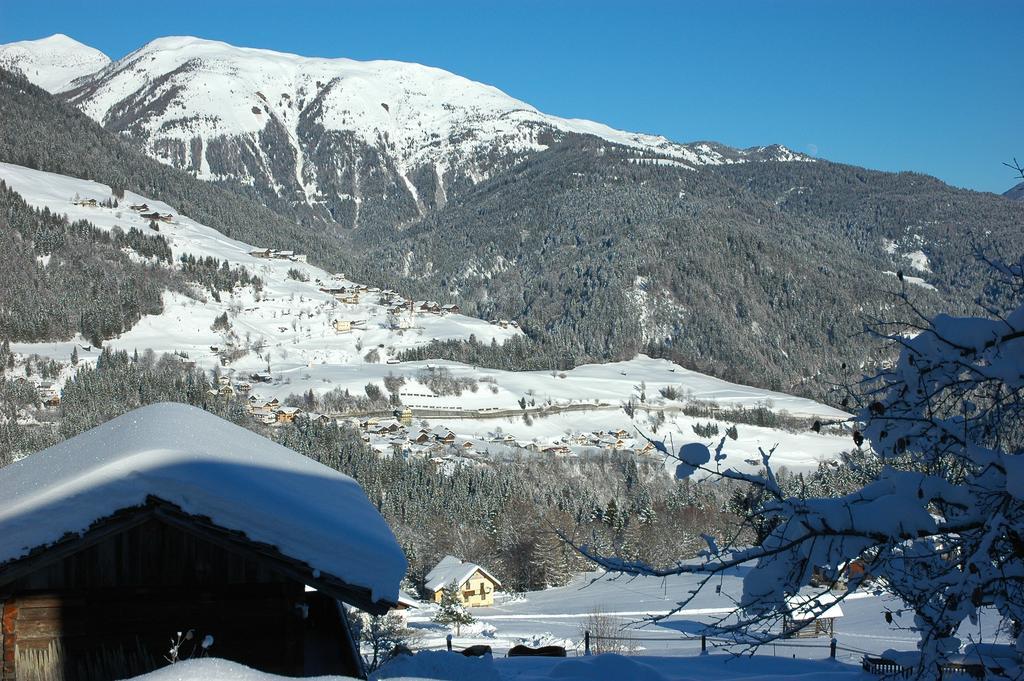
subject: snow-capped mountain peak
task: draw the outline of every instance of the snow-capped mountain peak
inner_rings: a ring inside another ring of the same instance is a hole
[[[376,223],[405,224],[444,204],[452,196],[531,154],[574,135],[586,135],[635,149],[638,157],[653,158],[686,168],[751,160],[796,160],[795,154],[779,147],[739,150],[708,143],[680,144],[658,136],[617,130],[596,122],[550,116],[498,89],[434,67],[398,61],[308,57],[187,36],[161,37],[68,87],[66,82],[57,88],[67,100],[110,129],[128,134],[148,155],[207,180],[230,180],[253,186],[271,201],[284,201],[329,222],[358,227],[371,216]],[[27,76],[43,84],[37,71],[23,69]]]
[[[74,81],[97,72],[112,61],[102,52],[79,42],[66,35],[58,33],[42,39],[15,42],[0,46],[0,67],[19,72],[36,84],[51,92],[61,92],[69,88]]]

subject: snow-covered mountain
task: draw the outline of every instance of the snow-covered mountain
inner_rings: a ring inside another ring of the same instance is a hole
[[[36,53],[23,61],[40,66],[21,70],[39,85],[58,92],[106,127],[129,135],[149,155],[208,180],[236,180],[326,220],[354,227],[365,222],[402,224],[445,202],[452,194],[569,135],[591,135],[636,149],[639,156],[656,156],[685,167],[759,160],[790,160],[804,158],[780,146],[738,150],[711,143],[679,144],[658,136],[619,131],[599,123],[547,115],[493,87],[435,68],[404,62],[312,58],[188,37],[159,38],[68,88],[66,81],[42,67],[50,58],[48,41],[22,44],[21,50]]]
[[[51,92],[61,92],[71,87],[76,80],[95,73],[110,64],[111,60],[100,51],[85,45],[63,34],[56,34],[49,37],[37,40],[23,41],[0,45],[0,67],[20,73],[37,85]]]

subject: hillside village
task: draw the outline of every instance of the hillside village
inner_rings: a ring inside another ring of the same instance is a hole
[[[808,400],[727,383],[643,355],[630,362],[585,366],[567,371],[508,372],[443,362],[400,362],[401,352],[435,340],[476,338],[481,343],[501,342],[523,334],[515,320],[479,320],[461,315],[458,305],[410,299],[395,290],[364,285],[313,266],[294,251],[255,247],[226,238],[160,202],[128,192],[119,197],[107,186],[0,163],[0,177],[31,204],[89,221],[103,229],[154,229],[153,212],[172,217],[158,225],[175,258],[200,257],[247,274],[254,284],[234,283],[230,291],[195,290],[188,295],[166,293],[163,314],[143,318],[133,329],[105,343],[107,348],[174,353],[184,365],[212,372],[216,385],[210,399],[244,398],[253,418],[271,426],[301,417],[339,421],[357,427],[365,442],[382,454],[456,461],[513,453],[573,456],[595,451],[629,451],[649,455],[652,447],[640,433],[686,437],[702,416],[713,422],[720,410],[766,408],[807,420],[840,418],[843,413]],[[791,434],[772,429],[745,428],[739,436],[755,444],[778,438],[790,446],[789,462],[805,469],[848,446],[844,436],[811,433]],[[80,338],[60,343],[13,344],[11,349],[23,357],[37,355],[64,364],[73,352],[85,363],[93,362],[101,350]],[[32,377],[42,403],[55,407],[74,367],[66,365],[54,377]],[[304,394],[318,400],[341,392],[345,409],[330,411],[310,405]],[[362,396],[371,384],[385,401],[373,402]],[[392,380],[402,387],[387,389]],[[717,422],[723,432],[730,424]]]

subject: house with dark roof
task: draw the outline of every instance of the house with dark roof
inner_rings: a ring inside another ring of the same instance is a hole
[[[390,529],[355,480],[204,411],[178,403],[145,406],[0,470],[0,679],[70,679],[96,681],[135,676],[164,665],[169,641],[179,632],[194,630],[193,644],[213,641],[208,653],[271,673],[290,676],[335,674],[363,676],[358,649],[347,624],[344,603],[379,615],[396,606],[407,562]]]

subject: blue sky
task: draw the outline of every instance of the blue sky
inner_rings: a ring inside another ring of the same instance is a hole
[[[530,0],[498,2],[382,0],[378,2],[225,1],[95,2],[0,0],[0,43],[63,32],[116,58],[161,35],[195,35],[237,44],[321,56],[400,59],[437,66],[495,86],[552,114],[597,120],[624,129],[661,134],[679,141],[709,139],[740,147],[776,143],[833,160],[881,169],[923,171],[959,186],[1002,193],[1016,182],[1002,163],[1015,155],[1024,161],[1024,32],[1024,2],[1017,0],[910,1],[828,0],[683,2]]]

